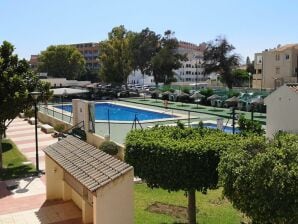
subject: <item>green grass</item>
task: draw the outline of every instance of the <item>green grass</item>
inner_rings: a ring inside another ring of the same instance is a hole
[[[10,140],[6,139],[2,141],[3,159],[3,168],[4,168],[0,173],[0,180],[14,179],[17,178],[33,175],[35,171],[35,170],[34,166],[30,164],[29,165],[25,165],[22,163],[27,161],[27,160],[21,153],[17,148],[15,144]]]
[[[152,189],[148,188],[145,184],[136,184],[134,193],[135,201],[135,224],[170,224],[179,223],[179,220],[175,219],[175,218],[168,215],[164,215],[150,212],[146,210],[149,206],[155,202],[160,202],[174,205],[183,206],[187,207],[187,199],[183,191],[168,193],[170,192],[160,189]],[[197,223],[204,224],[239,224],[242,220],[242,214],[233,208],[231,204],[228,200],[222,198],[222,194],[221,189],[209,191],[205,196],[197,191],[196,197],[197,211]]]

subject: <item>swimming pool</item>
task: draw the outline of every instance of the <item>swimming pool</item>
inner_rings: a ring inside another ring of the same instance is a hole
[[[98,103],[96,104],[95,105],[95,120],[108,120],[108,118],[112,121],[132,121],[135,119],[135,115],[139,121],[154,120],[165,119],[170,118],[174,118],[177,116],[164,113],[161,113],[153,111],[136,108],[119,105],[108,103]],[[63,105],[63,110],[65,111],[72,112],[72,105]],[[54,106],[57,108],[62,109],[62,106]]]
[[[203,123],[204,127],[215,129],[217,129],[217,125],[212,123],[205,123],[204,125]],[[229,126],[223,126],[223,131],[227,133],[233,133],[233,128]],[[240,130],[237,128],[235,128],[235,133],[240,133]]]

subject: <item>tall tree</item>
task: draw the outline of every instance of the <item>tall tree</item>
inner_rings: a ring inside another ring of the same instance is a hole
[[[64,45],[60,45],[56,46],[50,46],[44,51],[41,54],[38,58],[39,62],[40,62],[38,66],[38,71],[43,72],[47,72],[49,76],[54,77],[58,77],[70,79],[76,79],[84,73],[85,67],[85,60],[83,56],[75,47]]]
[[[247,57],[246,60],[246,71],[249,73],[254,74],[255,73],[254,62],[254,61],[251,62],[249,57]]]
[[[233,85],[233,76],[232,72],[233,68],[234,68],[239,65],[240,58],[237,54],[233,54],[232,52],[235,48],[232,44],[228,43],[228,41],[224,38],[219,37],[214,41],[212,41],[207,44],[207,48],[204,53],[204,63],[203,65],[206,73],[208,74],[214,72],[219,73],[221,77],[221,80],[226,84],[229,89],[231,89]]]
[[[157,53],[160,47],[159,40],[160,42],[160,35],[157,35],[153,30],[152,32],[149,28],[145,28],[147,29],[143,29],[140,33],[132,33],[132,35],[130,35],[130,45],[133,61],[132,59],[133,64],[133,68],[134,70],[139,69],[143,75],[143,78],[145,74],[149,75],[151,74],[150,65],[150,61],[153,56]]]
[[[160,42],[160,47],[158,52],[151,59],[151,70],[156,84],[157,86],[159,82],[165,82],[163,83],[167,84],[174,80],[173,79],[174,75],[173,70],[176,69],[180,68],[182,64],[181,63],[182,60],[186,60],[186,56],[184,55],[179,54],[177,51],[179,44],[177,39],[173,36],[174,34],[172,31],[168,30],[166,31],[165,31],[164,35]]]
[[[14,49],[13,45],[6,41],[4,41],[0,48],[0,116],[0,169],[4,168],[3,167],[2,162],[2,148],[1,144],[3,136],[8,126],[15,117],[21,112],[25,109],[32,107],[34,102],[28,93],[37,89],[42,92],[42,96],[38,100],[47,100],[51,95],[49,88],[49,84],[39,81],[36,75],[29,71],[29,66],[25,59],[21,60],[18,59],[18,56],[13,54]]]
[[[99,59],[101,64],[100,74],[102,79],[107,82],[111,83],[120,84],[127,84],[127,79],[129,75],[133,70],[132,57],[129,44],[128,32],[122,24],[121,26],[113,28],[111,32],[108,35],[108,40],[101,42],[99,46],[100,50],[100,55]]]

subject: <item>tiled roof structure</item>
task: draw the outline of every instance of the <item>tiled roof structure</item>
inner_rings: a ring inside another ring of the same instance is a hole
[[[133,169],[133,167],[107,154],[93,146],[79,139],[72,136],[68,136],[68,137],[56,143],[51,145],[44,149],[44,152],[67,172],[71,175],[85,187],[92,192],[96,191],[96,190],[120,176]]]

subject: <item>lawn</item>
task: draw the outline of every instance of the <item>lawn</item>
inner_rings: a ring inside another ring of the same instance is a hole
[[[35,171],[35,169],[33,165],[29,164],[24,165],[23,162],[26,162],[27,160],[21,153],[13,142],[7,139],[6,139],[2,141],[3,159],[3,165],[4,169],[0,172],[0,180],[14,179],[16,178],[33,175]]]
[[[183,191],[169,193],[168,191],[160,189],[152,189],[148,188],[145,184],[136,184],[134,193],[135,201],[135,224],[171,224],[186,223],[185,219],[179,219],[169,215],[159,214],[148,211],[148,207],[156,202],[174,205],[187,207],[187,199]],[[209,191],[206,195],[197,192],[196,197],[197,198],[196,202],[198,211],[197,216],[197,223],[204,224],[238,224],[242,221],[244,221],[241,213],[234,209],[231,204],[227,199],[222,198],[222,193],[221,189]]]

